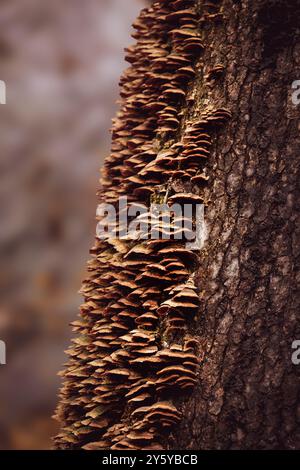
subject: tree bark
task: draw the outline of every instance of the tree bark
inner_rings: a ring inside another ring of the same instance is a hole
[[[183,406],[183,420],[172,444],[173,448],[210,449],[294,449],[300,446],[299,424],[300,416],[299,389],[299,368],[291,363],[291,343],[299,337],[299,175],[299,110],[291,102],[291,83],[300,76],[300,53],[299,30],[296,25],[300,2],[267,2],[250,0],[240,2],[224,1],[224,19],[221,25],[210,27],[205,33],[204,71],[218,61],[225,66],[224,80],[213,88],[210,99],[228,107],[233,114],[230,125],[218,135],[210,163],[213,182],[210,188],[212,202],[206,214],[210,231],[205,251],[200,254],[199,286],[204,292],[196,333],[204,347],[204,359],[200,371],[199,383],[191,398]]]
[[[220,127],[207,130],[212,143],[205,169],[209,182],[203,192],[207,201],[205,216],[208,234],[204,247],[197,254],[196,264],[191,275],[198,292],[199,303],[196,315],[187,321],[181,337],[168,336],[168,347],[173,343],[184,345],[192,339],[197,346],[193,349],[199,362],[195,387],[188,393],[168,390],[163,398],[174,405],[181,414],[180,421],[159,439],[167,449],[300,449],[300,420],[299,385],[300,366],[292,364],[292,342],[300,338],[299,317],[300,209],[298,137],[299,131],[299,108],[292,104],[292,82],[300,78],[299,1],[230,0],[206,2],[195,1],[157,2],[167,9],[180,10],[187,6],[197,13],[197,27],[203,46],[200,56],[195,56],[193,63],[196,75],[188,84],[187,96],[181,106],[176,104],[181,124],[175,134],[163,134],[163,148],[169,142],[173,145],[185,139],[187,129],[218,110],[226,110],[232,117]],[[75,439],[70,445],[65,439],[65,430],[86,415],[69,404],[77,396],[70,383],[65,390],[59,414],[63,424],[58,446],[76,448],[96,442],[93,448],[112,447],[114,442],[108,440],[103,444],[100,430],[85,439]],[[132,432],[132,408],[122,395],[122,413],[114,418],[113,425],[127,426],[122,441],[126,447],[126,436]],[[173,192],[191,191],[186,182],[172,186]],[[139,445],[146,448],[158,439],[159,431],[155,427],[149,444]],[[147,142],[157,146],[157,137],[150,134]],[[156,38],[159,45],[165,34],[163,28]],[[158,350],[166,348],[162,338]],[[151,286],[161,286],[159,280]]]

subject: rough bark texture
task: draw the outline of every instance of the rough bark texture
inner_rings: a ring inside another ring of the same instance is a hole
[[[298,335],[299,295],[299,164],[297,152],[299,110],[291,103],[291,82],[300,77],[300,50],[298,25],[299,1],[288,2],[256,0],[212,2],[184,0],[160,0],[142,18],[140,46],[131,51],[132,69],[123,79],[123,106],[115,128],[113,154],[107,161],[102,199],[115,203],[118,195],[129,195],[133,203],[149,201],[150,194],[202,198],[206,205],[206,220],[209,231],[205,247],[194,257],[182,248],[180,257],[172,246],[166,249],[152,244],[128,246],[115,242],[110,252],[107,245],[97,244],[93,252],[97,258],[91,265],[92,275],[85,285],[86,303],[83,307],[83,320],[75,325],[84,337],[71,352],[72,357],[58,414],[64,426],[56,444],[61,448],[158,448],[185,449],[270,449],[299,447],[299,368],[291,363],[292,343]],[[185,299],[198,293],[198,303],[189,309],[180,302],[174,306],[178,293]],[[137,341],[152,357],[137,364]],[[143,39],[146,35],[153,47],[156,40],[160,52],[145,53]],[[143,388],[136,404],[128,393],[133,385]],[[155,61],[162,50],[166,69],[158,74]],[[172,373],[163,389],[160,380],[169,367]],[[176,52],[176,70],[170,66],[170,54]],[[125,298],[129,312],[125,316],[120,306]],[[183,65],[184,87],[177,71]],[[143,115],[149,103],[152,115]],[[178,13],[188,5],[190,13]],[[145,73],[144,85],[137,73]],[[99,403],[103,406],[100,411],[92,407]],[[166,273],[159,279],[162,265]],[[143,66],[143,53],[148,58]]]
[[[300,247],[299,180],[299,110],[291,103],[291,82],[300,76],[300,39],[296,25],[299,20],[300,1],[279,2],[247,1],[238,2],[227,0],[224,4],[224,18],[223,23],[205,30],[204,70],[218,61],[225,66],[224,80],[213,88],[210,99],[227,107],[234,114],[229,127],[218,135],[210,165],[212,181],[210,198],[212,202],[207,211],[210,232],[205,249],[200,255],[199,286],[205,293],[200,311],[197,333],[205,349],[197,389],[183,407],[184,420],[171,445],[175,448],[208,449],[276,449],[280,448],[293,449],[300,447],[299,424],[300,419],[299,386],[300,368],[291,363],[291,344],[299,335],[299,251]],[[196,89],[209,91],[205,85],[198,84]]]

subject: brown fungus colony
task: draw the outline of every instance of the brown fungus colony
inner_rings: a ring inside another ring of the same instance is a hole
[[[129,240],[117,238],[105,240],[97,239],[91,253],[93,257],[88,266],[89,276],[84,282],[82,290],[85,300],[82,306],[80,319],[73,322],[72,326],[77,335],[69,352],[57,416],[62,425],[60,434],[54,439],[58,449],[162,449],[166,438],[174,426],[180,422],[181,414],[178,399],[192,390],[196,383],[200,360],[195,339],[192,335],[190,325],[199,309],[201,295],[195,283],[198,254],[187,247],[184,233],[181,239],[169,237],[158,239]],[[209,182],[205,167],[211,151],[213,130],[231,116],[225,108],[205,110],[191,120],[187,110],[194,105],[189,92],[190,86],[199,72],[199,60],[204,48],[201,36],[201,27],[206,21],[220,19],[219,1],[204,2],[201,14],[193,0],[159,0],[143,11],[134,25],[136,44],[127,50],[127,60],[131,65],[121,79],[121,107],[113,126],[111,155],[105,160],[100,201],[118,206],[119,198],[127,196],[129,206],[137,208],[144,204],[150,208],[151,202],[162,199],[169,204],[207,204],[205,189]],[[157,228],[162,235],[170,233],[170,226],[157,222]],[[222,71],[219,64],[210,74],[211,80]],[[180,234],[182,220],[178,220],[175,229]]]

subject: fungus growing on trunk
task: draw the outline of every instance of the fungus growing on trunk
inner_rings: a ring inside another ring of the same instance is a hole
[[[69,354],[70,358],[64,376],[64,386],[61,392],[57,416],[61,423],[61,430],[56,439],[56,448],[111,449],[162,449],[161,442],[182,418],[178,399],[189,393],[197,382],[197,370],[200,359],[192,336],[191,323],[200,306],[200,299],[194,276],[198,261],[198,253],[186,248],[184,235],[181,240],[97,240],[91,252],[94,258],[88,265],[89,277],[84,281],[82,291],[85,301],[81,309],[81,320],[72,323],[77,335]],[[169,188],[162,194],[167,204],[206,204],[204,190],[209,180],[204,169],[209,158],[214,129],[229,118],[230,113],[223,108],[206,110],[195,118],[189,110],[194,102],[188,91],[193,81],[202,73],[200,57],[204,48],[199,25],[201,18],[209,21],[209,14],[199,14],[194,0],[160,1],[153,2],[152,8],[144,9],[134,25],[137,43],[127,49],[126,59],[131,65],[121,79],[121,106],[113,125],[111,155],[106,159],[99,196],[101,202],[117,204],[120,197],[127,196],[132,209],[146,203],[150,211],[151,199],[160,192],[162,183]],[[183,233],[180,224],[184,218],[178,217],[176,221],[176,236]],[[159,225],[160,234],[168,234],[168,225]],[[218,7],[214,4],[212,10],[217,13]]]

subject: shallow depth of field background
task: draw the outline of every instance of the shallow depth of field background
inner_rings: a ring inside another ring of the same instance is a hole
[[[51,419],[56,403],[60,380],[56,375],[65,359],[63,351],[67,348],[70,337],[69,323],[77,313],[81,300],[78,294],[95,229],[96,192],[98,185],[98,170],[105,156],[109,152],[111,119],[115,113],[119,75],[127,66],[123,60],[123,48],[131,43],[130,33],[132,22],[146,2],[142,0],[50,0],[0,0],[0,79],[5,81],[7,86],[7,105],[0,105],[0,229],[0,339],[7,343],[7,365],[0,365],[0,449],[46,449],[51,447],[51,436],[57,432],[57,424]]]

